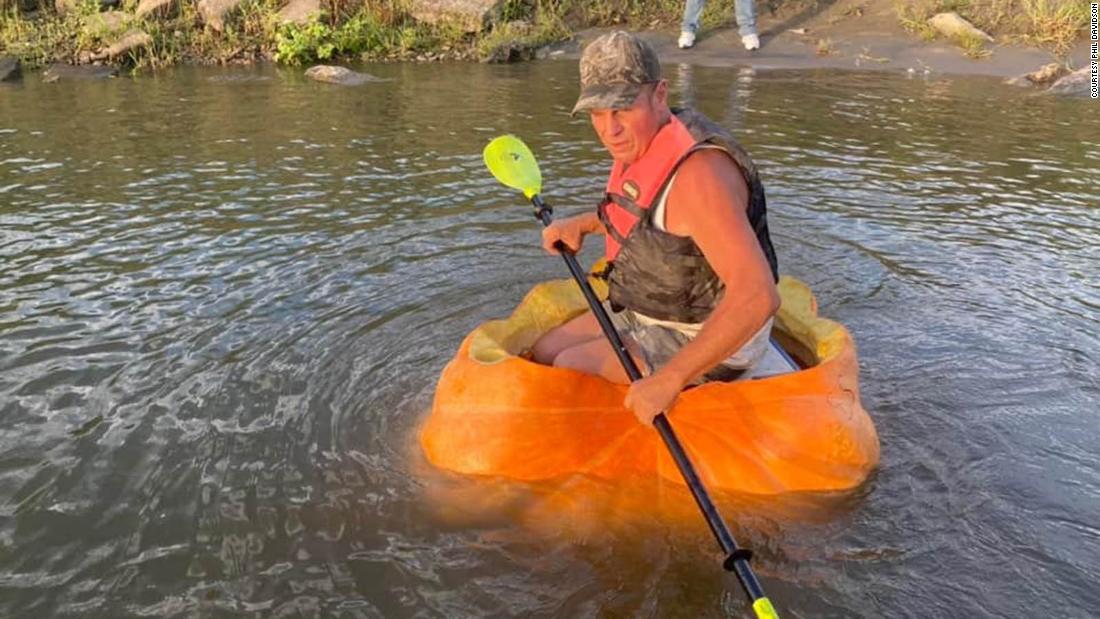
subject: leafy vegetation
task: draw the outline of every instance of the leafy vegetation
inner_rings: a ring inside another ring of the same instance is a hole
[[[575,30],[592,26],[621,26],[629,28],[676,28],[681,18],[684,0],[504,0],[498,15],[475,34],[455,25],[433,25],[415,21],[409,14],[405,0],[322,0],[322,13],[305,25],[281,24],[278,12],[284,0],[246,0],[227,16],[221,32],[204,25],[194,0],[180,0],[178,9],[169,15],[139,20],[127,12],[121,29],[139,28],[151,35],[153,43],[123,59],[136,69],[155,68],[183,62],[210,63],[248,62],[264,58],[293,65],[350,60],[443,59],[506,59],[529,56],[541,45],[568,39]],[[926,20],[937,12],[955,11],[1000,40],[1040,45],[1064,55],[1078,39],[1088,23],[1088,2],[1071,0],[898,0],[895,6],[899,20],[909,30],[929,40],[937,36]],[[59,13],[52,0],[0,0],[0,52],[17,56],[30,68],[54,61],[83,62],[120,35],[119,30],[96,26],[101,11],[97,0],[67,0],[71,8]],[[734,0],[710,0],[702,19],[704,29],[731,23]],[[815,0],[774,0],[758,4],[758,10],[791,9],[815,4]],[[957,41],[972,57],[989,54],[981,40]],[[832,42],[817,51],[828,54]],[[138,0],[123,0],[130,9]]]
[[[908,30],[927,40],[935,38],[937,33],[928,23],[928,19],[937,13],[954,11],[982,30],[1006,42],[1020,42],[1044,47],[1059,55],[1068,53],[1081,36],[1089,22],[1089,3],[1082,0],[908,0],[895,2],[895,11],[902,25]],[[957,41],[968,55],[979,56],[989,55],[983,43],[970,37],[962,37]]]

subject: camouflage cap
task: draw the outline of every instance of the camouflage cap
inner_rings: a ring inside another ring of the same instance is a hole
[[[650,45],[633,34],[621,30],[604,34],[586,46],[580,60],[581,93],[572,111],[572,115],[595,108],[606,108],[615,109],[629,107],[645,84],[654,83],[660,80],[660,65],[655,52]]]

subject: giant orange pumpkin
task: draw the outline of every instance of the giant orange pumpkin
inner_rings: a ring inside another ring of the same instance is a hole
[[[507,319],[485,322],[468,335],[440,377],[431,413],[420,429],[419,440],[429,463],[461,474],[499,476],[520,480],[540,480],[583,473],[611,480],[643,474],[683,483],[656,430],[640,425],[622,403],[627,388],[574,370],[539,365],[521,357],[544,332],[588,309],[578,286],[571,280],[557,280],[536,285]],[[806,369],[775,377],[700,385],[683,392],[667,416],[707,487],[762,494],[850,489],[863,482],[878,462],[879,448],[875,427],[859,401],[858,366],[854,343],[843,325],[817,316],[816,302],[808,286],[787,276],[778,283],[782,301],[772,334]],[[607,292],[601,281],[592,280],[600,295]]]

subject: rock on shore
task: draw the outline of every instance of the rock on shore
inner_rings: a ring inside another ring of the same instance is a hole
[[[140,19],[152,15],[162,16],[172,14],[178,7],[178,0],[140,0],[135,11],[136,17]]]
[[[88,35],[95,37],[102,37],[123,31],[128,22],[132,20],[129,14],[119,11],[112,10],[87,16],[84,20],[83,25],[83,32]]]
[[[438,24],[443,23],[454,24],[462,28],[464,32],[471,33],[480,32],[491,19],[499,14],[504,0],[411,0],[408,7],[409,13],[418,21],[430,24]]]
[[[287,5],[282,8],[278,15],[280,23],[303,25],[307,23],[315,16],[320,15],[321,9],[320,0],[290,0]]]
[[[1015,86],[1028,87],[1037,85],[1042,86],[1049,85],[1066,74],[1068,70],[1062,63],[1049,63],[1036,70],[1005,80],[1005,83]]]
[[[131,51],[140,49],[151,45],[153,41],[152,36],[145,32],[140,30],[130,30],[123,35],[118,41],[104,48],[97,53],[91,56],[91,60],[113,59],[123,55]]]
[[[322,65],[317,65],[309,69],[305,72],[305,76],[311,79],[322,82],[348,86],[356,86],[369,82],[384,81],[376,77],[365,73],[356,72],[340,66]]]
[[[1090,68],[1086,67],[1069,74],[1056,81],[1047,91],[1054,94],[1085,97],[1090,96]]]
[[[18,59],[11,57],[0,57],[0,82],[18,81],[21,77],[21,64]]]
[[[218,32],[224,32],[224,20],[226,16],[240,5],[242,0],[198,0],[197,8],[205,24]]]
[[[947,38],[959,38],[972,37],[984,40],[990,42],[994,41],[993,37],[974,26],[968,21],[955,12],[944,12],[936,15],[929,19],[928,23]]]

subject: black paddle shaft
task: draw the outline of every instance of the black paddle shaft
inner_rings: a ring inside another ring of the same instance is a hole
[[[751,556],[751,551],[739,547],[714,504],[663,411],[656,416],[653,423],[664,442],[722,550],[727,555],[722,566],[727,570],[735,573],[752,602],[764,596],[763,590],[748,561]],[[596,318],[632,382],[642,379],[642,374],[627,350],[598,297],[588,282],[586,273],[580,266],[570,248],[559,240],[554,246],[561,254]],[[535,217],[546,227],[552,223],[552,209],[536,194],[531,200],[536,209]]]

